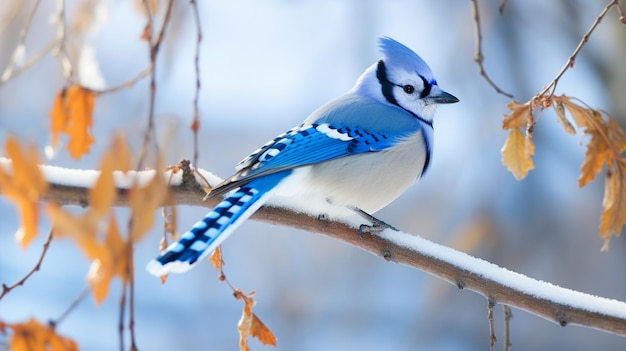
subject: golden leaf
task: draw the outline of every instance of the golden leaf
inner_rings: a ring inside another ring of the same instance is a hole
[[[87,280],[97,304],[102,303],[108,294],[109,286],[113,278],[117,276],[124,280],[128,279],[126,267],[130,264],[127,247],[127,242],[122,239],[115,218],[111,215],[107,228],[104,244],[101,244],[93,257],[93,261],[87,276]],[[132,264],[128,269],[132,271]]]
[[[74,341],[68,338],[58,335],[53,328],[42,324],[33,319],[31,319],[24,323],[6,324],[4,325],[13,331],[9,338],[9,349],[13,351],[78,351],[78,346]]]
[[[583,187],[595,178],[596,174],[600,172],[604,163],[607,161],[607,155],[608,145],[598,133],[598,131],[589,128],[584,132],[591,135],[591,138],[587,144],[587,149],[585,154],[585,158],[581,167],[581,173],[578,180],[578,186]]]
[[[606,124],[606,130],[607,136],[609,140],[609,144],[611,144],[614,149],[616,153],[620,154],[626,150],[626,134],[620,126],[614,119],[609,116],[608,120]]]
[[[132,271],[132,263],[129,259],[129,243],[122,238],[114,215],[111,209],[116,197],[117,191],[114,183],[113,172],[117,169],[126,171],[130,169],[130,153],[124,141],[120,136],[116,136],[109,151],[102,157],[100,169],[101,173],[93,188],[89,192],[89,202],[91,206],[81,215],[76,215],[66,212],[59,206],[52,203],[48,205],[47,211],[56,233],[60,237],[66,236],[73,239],[92,262],[87,278],[91,290],[97,303],[101,303],[107,296],[111,280],[116,277],[120,277],[124,281],[128,279],[128,272]],[[138,206],[143,206],[150,216],[154,216],[154,209],[148,207],[153,196],[158,196],[159,191],[149,184],[146,188],[142,188],[143,193],[139,193],[139,203],[134,204],[136,212]],[[97,237],[98,229],[105,218],[107,220],[106,229],[103,240]],[[137,216],[139,225],[145,227],[141,217]]]
[[[118,133],[114,136],[113,141],[109,149],[110,154],[114,156],[114,169],[124,172],[129,172],[132,168],[132,157],[131,152],[125,139],[122,135]]]
[[[567,134],[568,133],[573,135],[577,134],[575,129],[568,119],[567,119],[565,115],[565,111],[563,103],[559,100],[557,103],[556,98],[554,102],[553,100],[553,106],[557,116],[557,120]]]
[[[262,344],[276,346],[276,338],[266,325],[253,313],[252,316],[252,323],[250,331],[251,336],[257,338]]]
[[[23,150],[20,146],[17,140],[13,137],[7,138],[5,146],[6,154],[12,161],[11,174],[5,173],[0,166],[0,189],[4,195],[14,202],[20,215],[21,227],[17,232],[15,236],[21,247],[26,248],[30,242],[34,239],[37,234],[38,222],[38,200],[47,189],[48,185],[43,176],[38,166],[39,158],[35,147],[29,147]]]
[[[113,175],[115,159],[115,155],[110,152],[104,155],[100,164],[100,174],[94,186],[89,190],[90,210],[94,212],[98,218],[109,212],[115,200],[117,193]]]
[[[222,258],[221,248],[219,245],[211,254],[209,257],[209,261],[213,264],[214,269],[219,270],[223,268],[224,262]]]
[[[117,192],[113,174],[114,170],[120,170],[126,172],[131,169],[131,159],[130,152],[124,139],[118,133],[114,138],[111,146],[102,158],[100,165],[100,175],[94,185],[89,191],[90,208],[98,218],[102,218],[105,214],[109,212],[112,207],[117,195]]]
[[[154,218],[156,209],[163,205],[168,191],[168,187],[162,174],[160,171],[155,171],[153,177],[145,187],[139,187],[136,183],[132,188],[130,194],[130,199],[131,217],[133,221],[131,232],[131,236],[134,242],[140,240],[154,225]]]
[[[68,124],[69,117],[65,107],[65,103],[66,89],[64,89],[57,94],[55,99],[49,116],[51,120],[50,128],[52,141],[52,146],[56,147],[59,138],[59,134],[64,132],[67,124]]]
[[[626,187],[623,169],[625,160],[622,159],[617,162],[611,164],[610,170],[607,174],[605,182],[605,191],[602,205],[604,210],[601,215],[599,233],[601,238],[605,239],[602,251],[608,250],[609,241],[612,234],[619,235],[623,226],[626,222]]]
[[[95,140],[91,134],[90,129],[92,125],[92,117],[95,101],[96,93],[77,85],[73,85],[58,93],[50,113],[51,123],[52,142],[55,147],[60,133],[66,133],[69,137],[69,141],[67,147],[71,156],[75,158],[79,158],[89,151],[91,145]]]
[[[238,329],[240,336],[240,351],[249,351],[248,340],[249,336],[256,337],[262,344],[276,346],[276,339],[272,332],[269,329],[252,311],[252,309],[256,303],[253,297],[256,292],[252,292],[245,294],[238,289],[236,289],[234,293],[235,297],[244,301],[244,305],[241,318],[238,323]]]
[[[530,170],[534,168],[534,165],[531,157],[534,152],[534,145],[531,140],[525,138],[519,128],[513,128],[509,133],[504,145],[501,150],[502,156],[502,162],[515,177],[518,180],[525,178]]]
[[[529,103],[522,104],[514,101],[507,105],[507,108],[513,112],[508,115],[504,115],[503,124],[503,129],[510,129],[522,127],[526,127],[532,120],[531,111],[529,107]]]
[[[580,128],[589,127],[589,119],[592,118],[591,111],[587,108],[579,105],[573,102],[566,96],[562,96],[562,102],[570,114],[573,118],[576,125]]]
[[[54,232],[56,238],[69,237],[75,241],[88,258],[96,256],[99,249],[96,239],[97,228],[99,222],[99,218],[97,218],[88,211],[82,215],[76,215],[66,212],[57,204],[53,203],[49,203],[46,207],[47,214],[52,224]]]

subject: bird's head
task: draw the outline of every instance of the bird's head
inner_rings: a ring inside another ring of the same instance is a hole
[[[430,68],[417,54],[402,44],[388,37],[381,37],[379,41],[379,47],[384,57],[368,68],[359,79],[354,88],[356,92],[379,100],[384,103],[395,105],[425,120],[431,120],[437,104],[455,103],[459,101],[456,97],[442,90],[438,85]]]

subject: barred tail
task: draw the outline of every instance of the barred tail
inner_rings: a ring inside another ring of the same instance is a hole
[[[171,273],[182,273],[192,268],[197,261],[207,256],[212,252],[243,222],[247,219],[267,201],[271,194],[271,190],[290,172],[281,172],[256,179],[245,185],[221,202],[201,220],[197,223],[176,242],[167,247],[157,258],[149,262],[146,268],[148,272],[156,276],[160,276]]]

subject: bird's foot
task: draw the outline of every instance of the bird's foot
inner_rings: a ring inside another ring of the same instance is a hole
[[[358,214],[365,219],[372,223],[370,224],[372,225],[362,224],[359,227],[359,237],[363,239],[363,233],[365,232],[373,234],[379,234],[386,229],[391,229],[398,232],[398,229],[377,218],[362,210],[356,207],[351,207],[349,208]]]
[[[375,218],[373,218],[372,223],[371,225],[363,224],[362,223],[359,227],[359,235],[362,239],[363,237],[363,233],[366,232],[372,234],[379,234],[383,231],[387,229],[392,229],[390,230],[398,231],[398,229],[392,226],[381,220],[379,220]]]

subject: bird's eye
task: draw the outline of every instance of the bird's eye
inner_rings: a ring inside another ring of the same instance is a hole
[[[415,87],[412,85],[405,85],[402,87],[404,92],[408,94],[413,94],[415,91]]]

